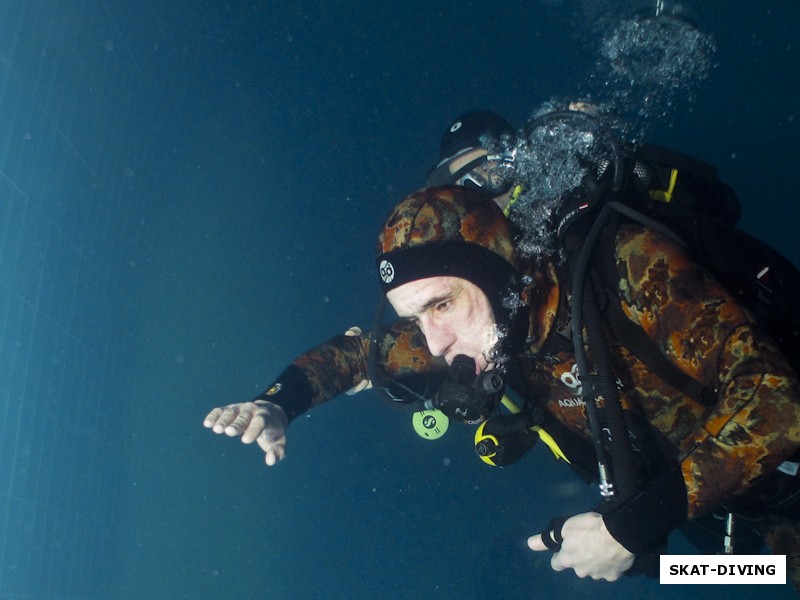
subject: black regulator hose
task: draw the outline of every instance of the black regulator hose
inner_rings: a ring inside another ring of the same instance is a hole
[[[609,352],[596,302],[587,273],[590,260],[598,240],[614,209],[604,205],[581,247],[574,271],[572,290],[572,335],[580,378],[584,391],[587,416],[597,456],[601,495],[604,499],[623,501],[633,495],[637,488],[637,476],[635,462]],[[610,434],[611,462],[608,458],[596,400],[597,395],[603,395],[606,419]],[[582,342],[585,321],[589,345],[598,375],[592,376],[589,358]],[[613,482],[611,470],[613,465]]]
[[[538,128],[554,122],[572,122],[597,136],[598,144],[605,144],[610,151],[612,172],[607,196],[580,249],[573,273],[572,288],[572,334],[579,374],[583,388],[587,417],[597,458],[601,495],[606,500],[622,501],[632,496],[636,491],[638,482],[636,466],[609,352],[596,300],[587,274],[589,265],[600,235],[609,221],[613,209],[607,205],[619,199],[625,179],[625,161],[619,141],[607,125],[596,115],[581,110],[557,110],[543,115],[531,121],[526,129],[527,139]],[[603,396],[606,421],[610,435],[610,458],[606,449],[605,439],[597,404],[597,396]],[[592,366],[582,341],[584,322],[597,375],[592,375]]]

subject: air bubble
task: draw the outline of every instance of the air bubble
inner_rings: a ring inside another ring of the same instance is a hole
[[[708,76],[715,47],[713,39],[690,23],[673,14],[663,13],[657,16],[635,17],[621,21],[602,41],[595,71],[589,79],[593,92],[584,94],[586,102],[574,102],[580,98],[571,98],[569,102],[550,101],[535,112],[518,144],[515,164],[518,178],[524,190],[511,209],[509,216],[518,228],[517,247],[523,256],[557,256],[555,232],[566,198],[575,199],[578,192],[585,196],[608,168],[621,147],[629,151],[640,145],[651,124],[668,122],[678,105],[678,99],[694,100],[699,84]],[[577,116],[559,118],[557,112],[577,108]]]
[[[622,21],[602,42],[594,80],[600,83],[604,92],[610,91],[612,102],[619,113],[636,116],[643,132],[652,120],[672,117],[678,99],[694,100],[699,84],[708,77],[712,64],[711,59],[716,49],[714,39],[683,19],[670,15],[644,18],[638,17]]]

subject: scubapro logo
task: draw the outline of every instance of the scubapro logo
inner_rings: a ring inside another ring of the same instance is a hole
[[[582,394],[582,388],[578,373],[578,364],[573,364],[570,371],[563,373],[560,377],[561,382],[566,386],[572,390],[579,396]]]
[[[457,131],[461,128],[463,124],[461,121],[457,121],[451,125],[450,130],[451,133],[455,133]]]
[[[382,260],[379,267],[379,273],[382,280],[384,284],[388,284],[392,282],[394,278],[395,274],[395,270],[392,264],[387,260]]]

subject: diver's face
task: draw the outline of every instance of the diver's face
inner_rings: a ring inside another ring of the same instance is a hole
[[[472,162],[488,154],[487,150],[483,148],[476,148],[456,157],[448,166],[450,173],[455,174],[458,170]]]
[[[473,169],[456,181],[455,184],[465,186],[471,185],[478,187],[485,188],[487,181],[497,178],[497,161],[482,161]],[[487,155],[488,151],[483,148],[477,148],[454,159],[448,166],[450,173],[454,174],[470,163]],[[501,209],[505,209],[509,202],[513,193],[513,185],[512,188],[500,195],[492,198]]]
[[[399,316],[415,321],[425,337],[430,352],[435,356],[443,356],[449,365],[457,355],[463,354],[475,360],[477,374],[493,367],[490,358],[492,350],[498,341],[492,308],[487,297],[476,285],[462,278],[439,276],[406,283],[388,292],[387,298]]]

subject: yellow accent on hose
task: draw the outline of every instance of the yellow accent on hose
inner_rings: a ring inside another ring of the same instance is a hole
[[[552,436],[539,426],[533,426],[530,429],[538,434],[540,439],[544,442],[555,456],[557,460],[561,459],[571,464],[569,460],[552,437]],[[500,402],[513,414],[518,414],[521,410],[505,393]]]
[[[509,202],[503,210],[504,215],[507,217],[509,216],[510,210],[513,204],[515,204],[521,194],[522,190],[522,185],[516,185],[511,195]]]
[[[667,203],[671,202],[678,176],[678,169],[671,169],[669,186],[667,190],[650,190],[649,192],[651,197],[655,200]]]
[[[496,449],[499,446],[499,441],[496,436],[483,434],[485,426],[488,421],[484,421],[479,427],[475,436],[476,444],[479,439],[482,440],[488,439],[492,441]],[[490,466],[498,466],[492,459],[497,453],[496,451],[489,455],[478,455],[480,459]]]

